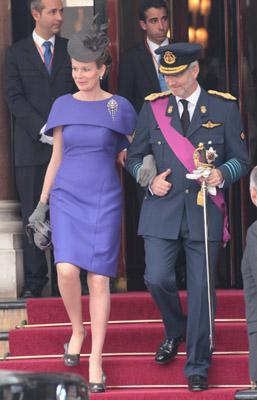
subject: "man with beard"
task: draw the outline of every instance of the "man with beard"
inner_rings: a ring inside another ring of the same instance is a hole
[[[215,268],[222,239],[228,241],[228,236],[223,191],[247,173],[249,162],[241,120],[238,109],[232,96],[216,92],[207,93],[197,82],[201,46],[197,44],[177,43],[159,48],[156,52],[161,56],[159,71],[163,73],[170,91],[163,94],[159,93],[148,96],[140,113],[133,142],[129,148],[126,166],[134,178],[146,154],[153,153],[157,169],[157,175],[151,182],[145,195],[141,210],[138,233],[144,237],[146,257],[145,283],[160,311],[164,325],[164,340],[156,352],[155,361],[159,364],[164,364],[174,359],[182,342],[186,340],[187,361],[185,367],[185,374],[188,380],[188,388],[192,391],[199,391],[208,389],[207,377],[212,355],[209,338],[210,333],[205,245],[205,235],[203,209],[199,194],[200,186],[198,181],[186,179],[186,174],[194,170],[194,154],[200,143],[204,145],[206,160],[212,161],[213,166],[206,182],[210,190],[216,187],[216,195],[208,195],[207,202],[210,273],[214,287]],[[178,253],[181,247],[185,250],[186,259],[188,310],[187,316],[182,312],[175,277],[175,266]],[[212,290],[211,303],[215,311],[215,290]]]

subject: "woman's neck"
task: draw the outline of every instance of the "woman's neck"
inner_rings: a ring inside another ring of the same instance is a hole
[[[89,101],[93,101],[100,100],[110,97],[110,93],[103,91],[100,87],[99,90],[89,91],[80,91],[76,93],[75,92],[75,97],[81,100]]]

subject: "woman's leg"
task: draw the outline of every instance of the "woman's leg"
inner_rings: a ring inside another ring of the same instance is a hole
[[[69,343],[68,350],[68,354],[79,354],[82,346],[85,334],[83,323],[82,310],[81,290],[80,273],[80,269],[72,264],[66,263],[58,263],[57,265],[58,287],[66,309],[72,325],[72,335]]]
[[[105,276],[99,275],[89,272],[87,277],[89,292],[89,308],[91,320],[92,346],[89,367],[89,382],[100,383],[102,382],[102,353],[110,311],[110,297],[109,278]]]

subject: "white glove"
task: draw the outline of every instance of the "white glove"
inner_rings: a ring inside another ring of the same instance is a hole
[[[156,176],[157,172],[155,160],[153,155],[149,154],[144,157],[143,160],[142,166],[138,169],[137,176],[137,182],[143,187],[147,187],[153,178]]]
[[[53,145],[53,137],[51,136],[45,135],[45,133],[46,123],[41,129],[39,134],[40,136],[39,141],[46,144]]]

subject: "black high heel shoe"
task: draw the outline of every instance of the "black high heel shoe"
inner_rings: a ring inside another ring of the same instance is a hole
[[[71,367],[74,366],[78,366],[80,363],[80,354],[69,354],[68,352],[68,348],[69,344],[67,343],[65,343],[64,346],[64,357],[63,355],[64,361],[64,365],[67,366]]]
[[[73,367],[74,366],[78,366],[80,363],[80,354],[69,354],[68,351],[69,343],[65,343],[64,346],[64,357],[63,355],[64,360],[64,364],[65,366],[69,366]],[[81,347],[82,348],[83,343],[87,335],[87,333],[88,332],[84,331],[84,337],[82,342]]]
[[[103,371],[102,377],[102,381],[101,383],[97,383],[89,382],[89,391],[92,393],[101,393],[106,391],[106,376],[104,372]]]

